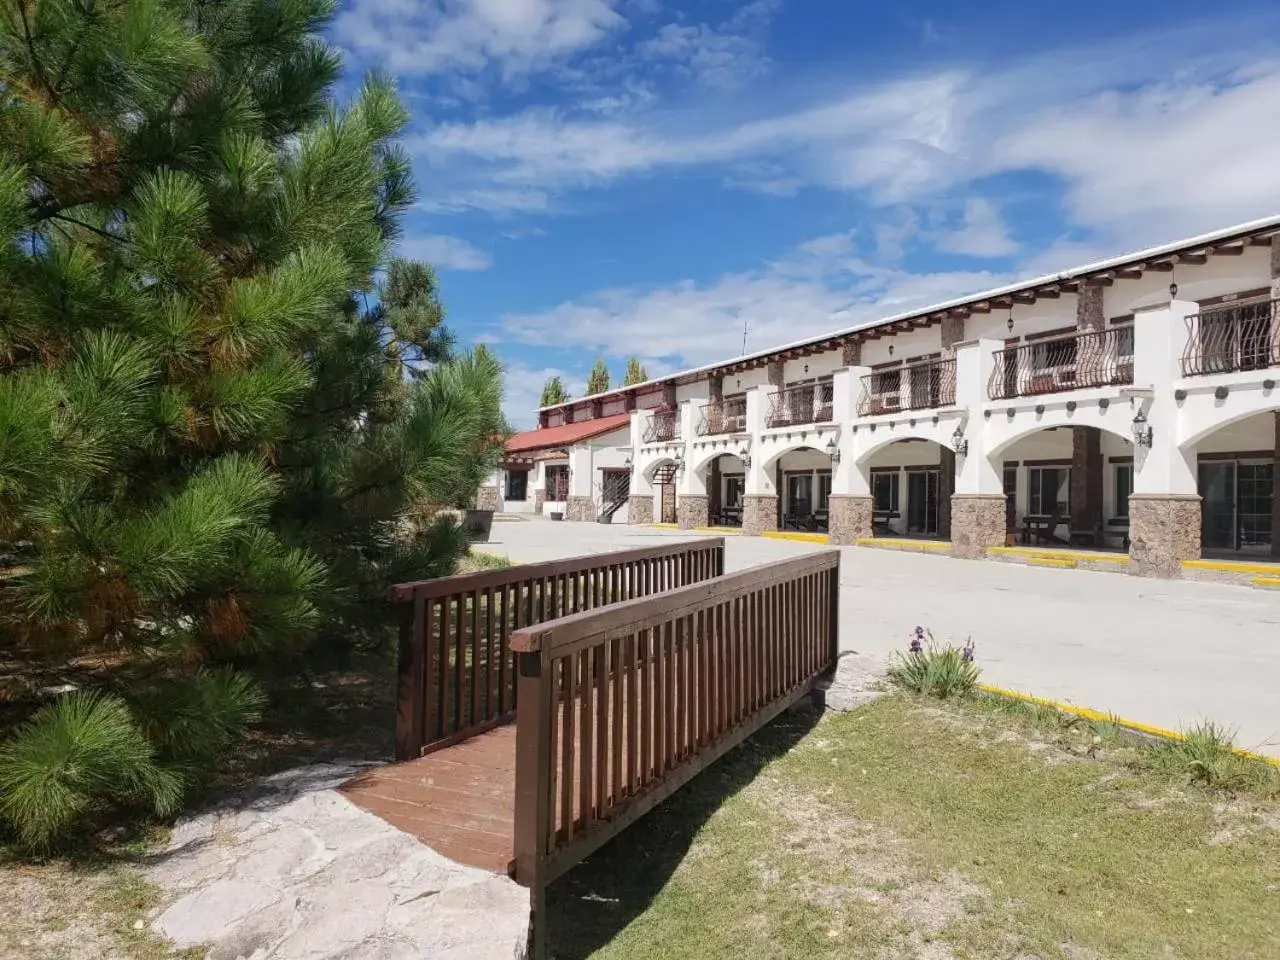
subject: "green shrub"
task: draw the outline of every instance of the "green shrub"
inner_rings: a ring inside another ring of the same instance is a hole
[[[962,648],[949,645],[939,647],[930,633],[926,644],[924,638],[925,632],[918,629],[917,636],[908,653],[896,655],[887,674],[892,683],[917,693],[944,698],[971,695],[976,688],[981,674],[980,669],[973,660],[972,641]]]
[[[24,844],[35,849],[48,848],[55,840],[109,805],[140,805],[160,815],[173,811],[182,794],[180,777],[158,763],[156,751],[121,699],[107,694],[72,692],[40,710],[0,748],[0,815],[11,824]]]
[[[1185,731],[1183,739],[1162,741],[1144,752],[1146,764],[1168,774],[1187,777],[1192,782],[1212,789],[1233,791],[1256,790],[1273,793],[1280,791],[1280,769],[1258,758],[1241,755],[1234,744],[1232,731],[1211,721],[1205,721]]]

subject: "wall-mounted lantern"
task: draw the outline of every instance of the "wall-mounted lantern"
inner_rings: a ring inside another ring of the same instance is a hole
[[[832,463],[837,464],[840,462],[841,456],[840,450],[834,437],[829,439],[826,445],[826,451]]]
[[[744,445],[739,451],[737,455],[742,462],[745,468],[749,468],[751,464],[751,458],[749,446]]]
[[[1153,429],[1149,424],[1144,413],[1140,408],[1133,418],[1131,425],[1135,445],[1140,446],[1151,447],[1153,438]]]
[[[675,466],[677,474],[683,475],[685,468],[685,464],[682,452],[677,452],[674,459]]]
[[[951,437],[951,442],[954,452],[959,456],[967,456],[968,442],[961,428],[958,424]]]

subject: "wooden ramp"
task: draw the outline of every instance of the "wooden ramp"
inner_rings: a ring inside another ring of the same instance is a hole
[[[415,760],[385,765],[351,780],[341,788],[347,799],[456,862],[494,872],[512,874],[514,867],[515,725],[503,725]]]

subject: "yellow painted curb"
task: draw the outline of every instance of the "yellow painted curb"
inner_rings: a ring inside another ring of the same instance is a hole
[[[1280,577],[1271,577],[1259,576],[1254,578],[1252,582],[1255,586],[1273,589],[1280,589]]]
[[[1232,561],[1185,560],[1181,562],[1184,568],[1239,573],[1280,574],[1280,564],[1274,563],[1255,563]]]
[[[766,531],[761,535],[766,538],[801,542],[824,543],[830,543],[829,536],[825,534],[784,531]]]
[[[1128,555],[1091,551],[1052,548],[1042,549],[1027,547],[989,547],[985,550],[989,554],[1065,559],[1069,560],[1124,564],[1130,563],[1131,559]]]
[[[679,529],[678,524],[674,523],[653,523],[649,526],[662,529]]]
[[[885,549],[900,549],[930,551],[951,551],[951,543],[947,541],[919,540],[904,538],[863,537],[854,539],[855,545],[874,547]]]
[[[738,536],[742,535],[742,530],[738,527],[723,527],[710,526],[706,527],[698,527],[692,528],[692,532],[723,536]]]
[[[1048,556],[1028,556],[1026,559],[1026,564],[1044,567],[1064,569],[1074,569],[1078,565],[1076,560],[1064,558]]]
[[[989,694],[1046,707],[1092,720],[1108,721],[1122,727],[1165,739],[1180,741],[1185,740],[1185,734],[1132,720],[1112,714],[1106,714],[1093,709],[985,684],[978,684],[979,689]],[[1235,753],[1242,757],[1265,762],[1274,766],[1280,767],[1280,759],[1256,753],[1237,747]]]

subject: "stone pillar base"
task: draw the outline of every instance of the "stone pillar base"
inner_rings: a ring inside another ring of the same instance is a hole
[[[977,559],[985,557],[987,547],[1004,546],[1006,538],[1006,498],[1004,494],[956,494],[951,497],[951,555],[962,558]]]
[[[544,512],[545,492],[543,489],[536,489],[534,492],[534,513],[540,515]]]
[[[744,499],[743,530],[744,535],[759,535],[765,532],[777,530],[777,518],[778,498],[773,495],[745,495]]]
[[[498,511],[501,507],[501,499],[498,487],[489,485],[479,487],[476,500],[476,509],[481,510],[491,510]]]
[[[633,494],[628,497],[628,524],[653,524],[653,495]]]
[[[569,521],[591,522],[597,519],[596,504],[591,496],[570,496],[566,503],[566,514],[565,519]]]
[[[832,494],[829,499],[829,539],[832,544],[849,545],[859,539],[873,536],[872,524],[874,504],[873,498],[869,496]]]
[[[1177,578],[1182,576],[1181,561],[1199,559],[1201,555],[1201,497],[1197,495],[1157,494],[1135,494],[1129,498],[1130,526],[1130,556],[1133,563],[1132,572],[1141,576]]]
[[[706,527],[709,523],[709,506],[708,497],[704,495],[679,495],[677,499],[677,526],[682,529],[692,529],[696,527]]]

